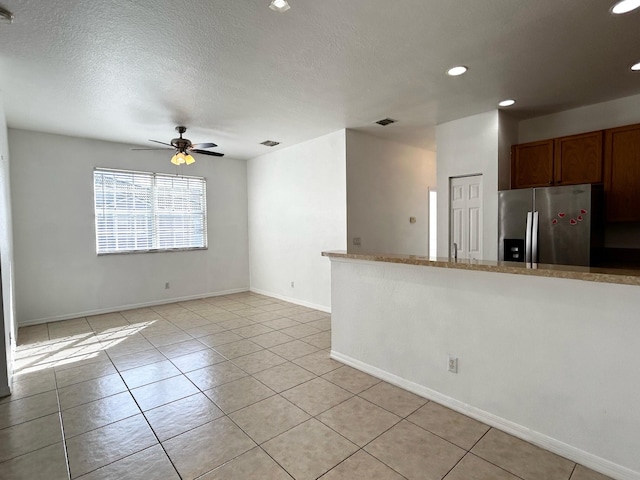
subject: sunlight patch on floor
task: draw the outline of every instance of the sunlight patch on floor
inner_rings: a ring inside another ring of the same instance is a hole
[[[14,368],[13,375],[17,378],[21,376],[55,367],[67,367],[99,357],[101,353],[120,344],[132,336],[139,333],[156,322],[156,320],[153,320],[104,329],[99,333],[91,332],[60,335],[54,339],[17,347],[14,356]]]

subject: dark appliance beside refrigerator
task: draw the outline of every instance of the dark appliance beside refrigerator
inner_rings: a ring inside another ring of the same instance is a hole
[[[593,264],[603,242],[603,191],[600,185],[584,184],[580,185],[508,190],[499,192],[499,260],[531,263],[589,266]]]

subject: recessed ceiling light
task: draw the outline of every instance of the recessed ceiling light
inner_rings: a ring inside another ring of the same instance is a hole
[[[447,72],[448,75],[453,76],[458,76],[464,74],[469,69],[465,66],[457,66],[450,68]]]
[[[269,6],[269,8],[275,11],[280,12],[284,12],[290,9],[290,7],[287,1],[285,0],[272,0]]]
[[[630,67],[632,71],[640,71],[640,62],[638,62]]]
[[[517,102],[513,99],[507,99],[502,101],[497,104],[501,107],[508,107],[513,105]]]
[[[621,0],[614,5],[610,11],[614,14],[624,14],[634,10],[640,7],[640,0]]]
[[[280,144],[280,142],[268,140],[260,143],[263,145],[269,147],[274,147]]]

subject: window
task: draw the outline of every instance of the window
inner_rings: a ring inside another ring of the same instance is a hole
[[[206,178],[97,168],[94,172],[94,189],[97,254],[103,254],[193,249],[207,249],[206,194]]]

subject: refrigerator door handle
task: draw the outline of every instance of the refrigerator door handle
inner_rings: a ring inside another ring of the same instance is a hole
[[[533,219],[532,212],[527,212],[526,232],[525,237],[525,262],[529,264],[532,262],[532,244],[531,246],[532,238],[532,221]]]
[[[533,214],[532,237],[532,263],[538,263],[538,244],[539,222],[539,214],[536,210]]]

